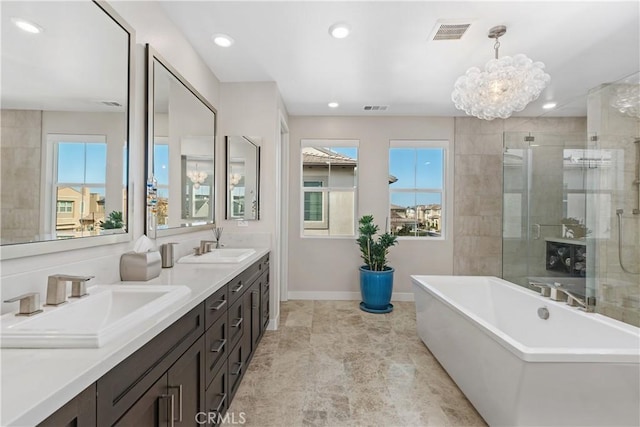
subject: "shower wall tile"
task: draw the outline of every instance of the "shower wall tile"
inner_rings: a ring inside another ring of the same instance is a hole
[[[0,217],[2,243],[9,243],[29,241],[38,235],[38,227],[40,215],[40,174],[33,171],[40,171],[42,137],[41,136],[41,111],[11,110],[1,110],[0,117]]]

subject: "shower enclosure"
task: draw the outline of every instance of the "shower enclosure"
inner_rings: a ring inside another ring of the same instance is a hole
[[[593,89],[588,96],[588,116],[581,127],[578,118],[568,118],[575,123],[564,128],[585,128],[579,132],[505,132],[503,138],[503,278],[523,286],[532,281],[559,282],[582,296],[596,296],[596,311],[633,325],[640,326],[640,170],[640,119],[638,115],[639,89],[637,74],[625,80]],[[620,108],[620,99],[623,95],[635,103],[635,110]]]

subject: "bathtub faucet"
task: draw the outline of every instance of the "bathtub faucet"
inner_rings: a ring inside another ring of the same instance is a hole
[[[545,297],[549,297],[550,295],[551,289],[550,285],[546,283],[541,283],[529,281],[529,285],[532,287],[539,289],[540,293],[541,296]]]
[[[582,298],[567,290],[562,284],[556,283],[555,287],[567,295],[567,304],[571,306],[578,306],[582,310],[589,313],[595,313],[596,299],[594,296]]]

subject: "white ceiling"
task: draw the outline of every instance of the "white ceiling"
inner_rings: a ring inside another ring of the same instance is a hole
[[[537,100],[517,116],[538,116],[544,113],[540,106],[549,99],[558,102],[560,108],[548,115],[586,115],[586,91],[601,84],[615,81],[640,70],[640,2],[545,1],[283,1],[164,1],[160,3],[170,17],[182,30],[221,82],[276,81],[290,115],[405,115],[460,116],[465,114],[455,109],[450,97],[455,79],[472,66],[482,67],[493,55],[493,41],[487,37],[488,29],[496,25],[507,25],[507,33],[501,39],[500,56],[524,53],[535,61],[543,61],[552,81]],[[471,22],[471,26],[460,41],[431,41],[438,20]],[[348,38],[340,40],[328,36],[328,27],[339,21],[348,23],[353,31]],[[211,38],[214,33],[228,33],[236,42],[226,50],[213,44]],[[387,112],[366,113],[361,109],[367,105],[389,105]],[[328,109],[328,101],[339,101],[340,108]]]

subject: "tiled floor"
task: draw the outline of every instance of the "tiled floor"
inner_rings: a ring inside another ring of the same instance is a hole
[[[361,311],[356,301],[289,301],[281,305],[280,330],[266,332],[228,412],[239,421],[241,415],[247,426],[485,426],[483,420],[417,336],[415,322],[415,308],[412,302],[396,302],[394,312],[387,314],[371,314]]]

